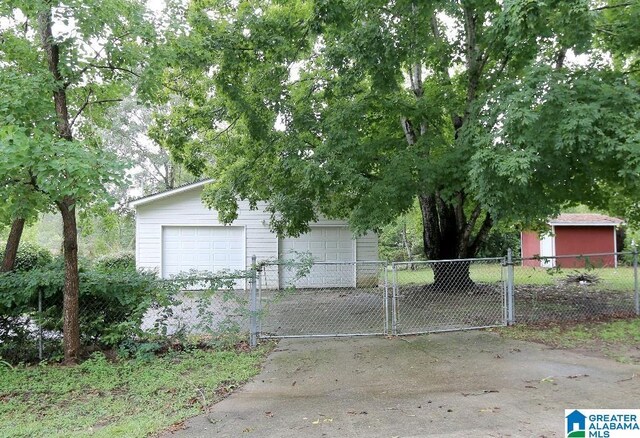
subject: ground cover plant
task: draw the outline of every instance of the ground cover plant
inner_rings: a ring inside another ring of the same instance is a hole
[[[510,327],[495,329],[503,336],[509,338],[542,343],[556,348],[579,349],[594,355],[603,355],[621,362],[640,364],[640,318],[633,318],[629,319],[616,319],[605,321],[596,321],[581,323],[557,323],[528,325],[520,323]]]
[[[90,359],[75,367],[48,365],[11,367],[6,363],[0,363],[0,437],[66,437],[83,436],[106,437],[144,437],[180,423],[187,418],[206,411],[213,404],[259,372],[261,361],[270,349],[269,343],[251,351],[244,342],[223,348],[188,348],[181,351],[172,350],[159,358],[153,353],[160,345],[150,345],[146,348],[138,348],[133,359],[109,360],[101,353],[95,353]]]

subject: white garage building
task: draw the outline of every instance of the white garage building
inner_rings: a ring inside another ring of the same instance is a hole
[[[269,230],[269,214],[261,210],[250,210],[247,202],[239,202],[238,218],[228,226],[218,221],[217,213],[207,208],[201,200],[202,189],[209,181],[198,182],[138,199],[129,203],[136,210],[136,264],[138,268],[157,271],[163,278],[168,278],[181,272],[195,269],[200,271],[243,270],[251,265],[251,258],[254,254],[259,261],[290,257],[291,251],[311,253],[316,262],[349,262],[378,260],[377,237],[373,232],[354,239],[346,222],[337,220],[321,220],[313,224],[309,233],[296,238],[280,238]],[[359,277],[371,271],[371,267],[334,266],[321,269],[314,268],[306,278],[296,281],[298,287],[354,287]],[[290,270],[280,269],[278,283],[282,286],[290,284]],[[354,275],[345,275],[345,270],[351,271]]]

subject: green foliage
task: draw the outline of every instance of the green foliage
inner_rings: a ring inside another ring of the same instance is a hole
[[[422,221],[420,214],[419,206],[415,203],[412,209],[387,226],[383,227],[379,235],[379,255],[382,260],[392,261],[402,261],[421,260],[424,256]]]
[[[194,177],[188,173],[184,167],[171,158],[169,152],[159,144],[155,143],[148,135],[148,129],[153,123],[154,114],[160,116],[168,113],[171,103],[150,105],[141,103],[139,97],[131,97],[126,99],[106,112],[110,123],[99,130],[105,148],[113,152],[123,161],[127,161],[131,176],[131,185],[145,195],[173,188],[177,186],[195,181]],[[129,193],[125,189],[116,194],[121,202],[125,201]]]
[[[7,224],[17,217],[33,219],[40,213],[53,211],[63,199],[73,200],[76,210],[91,208],[100,203],[110,203],[106,187],[117,187],[124,182],[123,167],[115,155],[103,150],[96,128],[109,123],[104,110],[129,95],[134,87],[134,79],[141,77],[139,71],[145,66],[156,35],[155,25],[143,2],[135,0],[118,0],[79,2],[75,0],[37,4],[31,1],[15,0],[0,8],[0,114],[0,178],[3,182],[0,193],[5,201],[0,209],[0,222]],[[53,37],[46,41],[59,62],[52,73],[41,36],[50,14]],[[52,96],[58,92],[58,104],[62,103],[60,93],[64,93],[64,105],[56,110]],[[68,121],[69,131],[64,133],[63,126]]]
[[[99,149],[87,148],[81,143],[68,141],[42,131],[32,132],[25,128],[13,126],[2,126],[0,130],[0,179],[18,182],[17,185],[7,185],[0,188],[0,192],[5,193],[7,197],[21,196],[15,205],[19,209],[13,212],[13,218],[21,214],[25,207],[33,211],[50,211],[67,197],[78,200],[78,206],[87,207],[109,200],[104,187],[109,184],[120,184],[122,167],[112,155]],[[34,161],[32,157],[40,157]]]
[[[80,323],[81,339],[84,345],[101,347],[114,346],[141,333],[141,322],[148,309],[153,305],[167,305],[174,290],[164,282],[158,280],[154,274],[114,266],[110,269],[103,271],[89,269],[80,271]],[[24,348],[35,341],[36,331],[24,322],[32,320],[50,334],[58,333],[62,326],[62,298],[64,282],[64,270],[61,260],[56,260],[46,265],[36,266],[27,271],[16,271],[0,275],[0,356],[7,358],[23,355],[22,359],[35,355],[38,351],[34,346],[25,357],[24,352],[11,350],[17,348]],[[37,312],[40,296],[42,300],[42,313]]]
[[[192,332],[210,335],[212,340],[207,346],[220,347],[241,336],[243,321],[249,316],[246,295],[237,293],[237,281],[247,278],[248,272],[188,272],[169,280],[158,278],[155,273],[135,270],[132,253],[104,258],[92,264],[81,259],[80,280],[80,310],[79,314],[81,343],[86,351],[109,349],[118,349],[133,357],[149,357],[155,350],[166,348],[162,339],[171,336],[186,339]],[[46,265],[36,266],[29,270],[0,274],[0,356],[12,362],[35,361],[38,350],[36,343],[41,328],[44,336],[45,357],[55,359],[59,354],[62,325],[62,309],[64,278],[63,262],[59,258]],[[42,313],[37,310],[42,299]]]
[[[556,348],[578,348],[607,356],[622,362],[638,363],[638,358],[634,351],[636,346],[640,340],[640,319],[635,319],[575,324],[551,324],[544,327],[519,324],[512,327],[499,330],[501,335],[510,338],[543,343]]]
[[[498,215],[515,220],[532,221],[539,212],[553,214],[559,205],[570,200],[597,209],[607,209],[614,186],[619,196],[629,196],[637,190],[640,165],[637,152],[640,148],[640,120],[636,116],[640,110],[640,98],[636,84],[629,83],[622,74],[610,70],[599,71],[594,67],[569,73],[558,72],[546,67],[531,69],[524,78],[497,86],[487,97],[475,120],[481,127],[466,132],[465,142],[480,145],[474,156],[473,183],[485,204]],[[560,117],[564,123],[555,123]]]
[[[0,406],[0,436],[47,437],[91,436],[98,437],[143,437],[158,434],[170,426],[202,412],[218,401],[220,393],[227,393],[257,374],[269,347],[265,346],[247,353],[225,350],[192,350],[181,352],[174,351],[163,357],[143,357],[139,359],[111,361],[98,351],[78,367],[40,366],[17,366],[12,369],[1,369],[0,391],[3,395],[3,402]]]
[[[113,271],[128,272],[136,271],[135,260],[135,254],[131,252],[123,252],[121,253],[111,254],[98,258],[95,262],[95,269],[100,272],[109,272]]]
[[[485,243],[478,253],[478,257],[505,257],[509,248],[516,255],[520,254],[521,245],[520,238],[520,233],[511,227],[496,227],[489,234]]]
[[[130,252],[134,251],[135,241],[135,216],[132,211],[123,208],[115,210],[105,206],[103,208],[97,209],[92,209],[89,213],[80,215],[79,230],[80,228],[79,242],[80,246],[79,251],[81,255],[90,259],[96,259],[111,254]]]
[[[608,8],[592,10],[592,1],[394,2],[387,4],[354,0],[295,1],[287,2],[192,2],[183,17],[191,32],[170,39],[175,56],[165,72],[165,81],[177,86],[179,97],[170,114],[159,115],[152,136],[193,173],[216,179],[205,189],[204,199],[228,223],[236,218],[239,199],[246,199],[254,206],[265,200],[274,231],[294,235],[308,230],[308,224],[321,216],[348,219],[354,231],[380,230],[411,210],[417,197],[434,220],[423,225],[431,246],[464,248],[456,254],[476,255],[494,225],[524,227],[544,220],[575,202],[609,210],[613,192],[626,207],[640,186],[638,167],[640,110],[638,86],[625,71],[607,62],[600,30]],[[622,5],[614,15],[625,23],[607,19],[617,29],[630,29],[638,7]],[[638,48],[620,40],[620,49],[610,41],[606,47],[628,54]],[[583,55],[586,62],[574,62],[575,55]],[[494,238],[494,248],[505,246]]]
[[[53,261],[53,257],[49,250],[37,245],[29,243],[21,243],[17,252],[14,270],[19,271],[27,271],[45,266]]]

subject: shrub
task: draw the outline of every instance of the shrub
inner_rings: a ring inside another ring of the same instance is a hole
[[[95,269],[100,272],[123,271],[130,272],[136,270],[135,263],[135,254],[132,252],[122,252],[104,256],[95,261]]]
[[[168,289],[171,285],[161,281],[154,274],[125,269],[114,269],[107,272],[94,269],[83,269],[80,273],[80,332],[83,345],[97,348],[114,347],[124,340],[137,337],[141,332],[141,324],[146,312],[156,304],[167,304],[174,290]],[[57,259],[44,266],[39,266],[27,271],[16,271],[0,274],[0,356],[10,360],[18,355],[24,361],[25,345],[31,344],[30,349],[31,355],[27,359],[35,359],[35,339],[37,335],[35,321],[59,349],[62,327],[62,302],[64,282],[64,267],[61,259]],[[37,312],[40,295],[42,299],[42,312]]]
[[[25,243],[21,243],[17,252],[14,270],[19,271],[28,271],[38,267],[44,266],[52,262],[53,258],[52,254],[45,248],[35,244]]]

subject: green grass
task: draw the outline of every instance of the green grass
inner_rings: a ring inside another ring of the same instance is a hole
[[[640,362],[640,318],[624,319],[605,322],[595,322],[575,324],[552,324],[544,326],[520,324],[510,327],[496,329],[501,335],[509,338],[542,343],[558,348],[579,348],[602,354],[622,362]]]
[[[433,271],[430,267],[423,269],[426,265],[417,264],[417,270],[396,270],[397,281],[399,285],[416,284],[423,284],[432,283],[434,279]],[[470,274],[472,279],[479,283],[488,283],[501,281],[502,275],[502,266],[493,262],[492,264],[472,264],[470,267]],[[389,281],[393,281],[392,272],[388,272]]]
[[[261,363],[269,348],[263,347],[251,352],[193,350],[148,360],[130,360],[111,363],[100,353],[75,368],[50,365],[11,368],[0,363],[0,437],[78,437],[82,436],[103,437],[144,437],[201,412],[221,397],[258,373]]]
[[[514,285],[553,285],[570,275],[580,271],[595,275],[600,279],[599,284],[603,289],[625,291],[632,291],[634,283],[633,267],[578,269],[567,268],[561,269],[554,269],[514,266]],[[489,283],[501,281],[503,277],[502,267],[498,263],[483,264],[479,263],[470,265],[470,274],[473,281],[480,283]],[[426,284],[434,281],[432,268],[413,270],[397,270],[397,280],[399,285],[416,284]],[[392,280],[392,273],[388,272],[390,282]],[[417,266],[426,266],[418,264]]]

